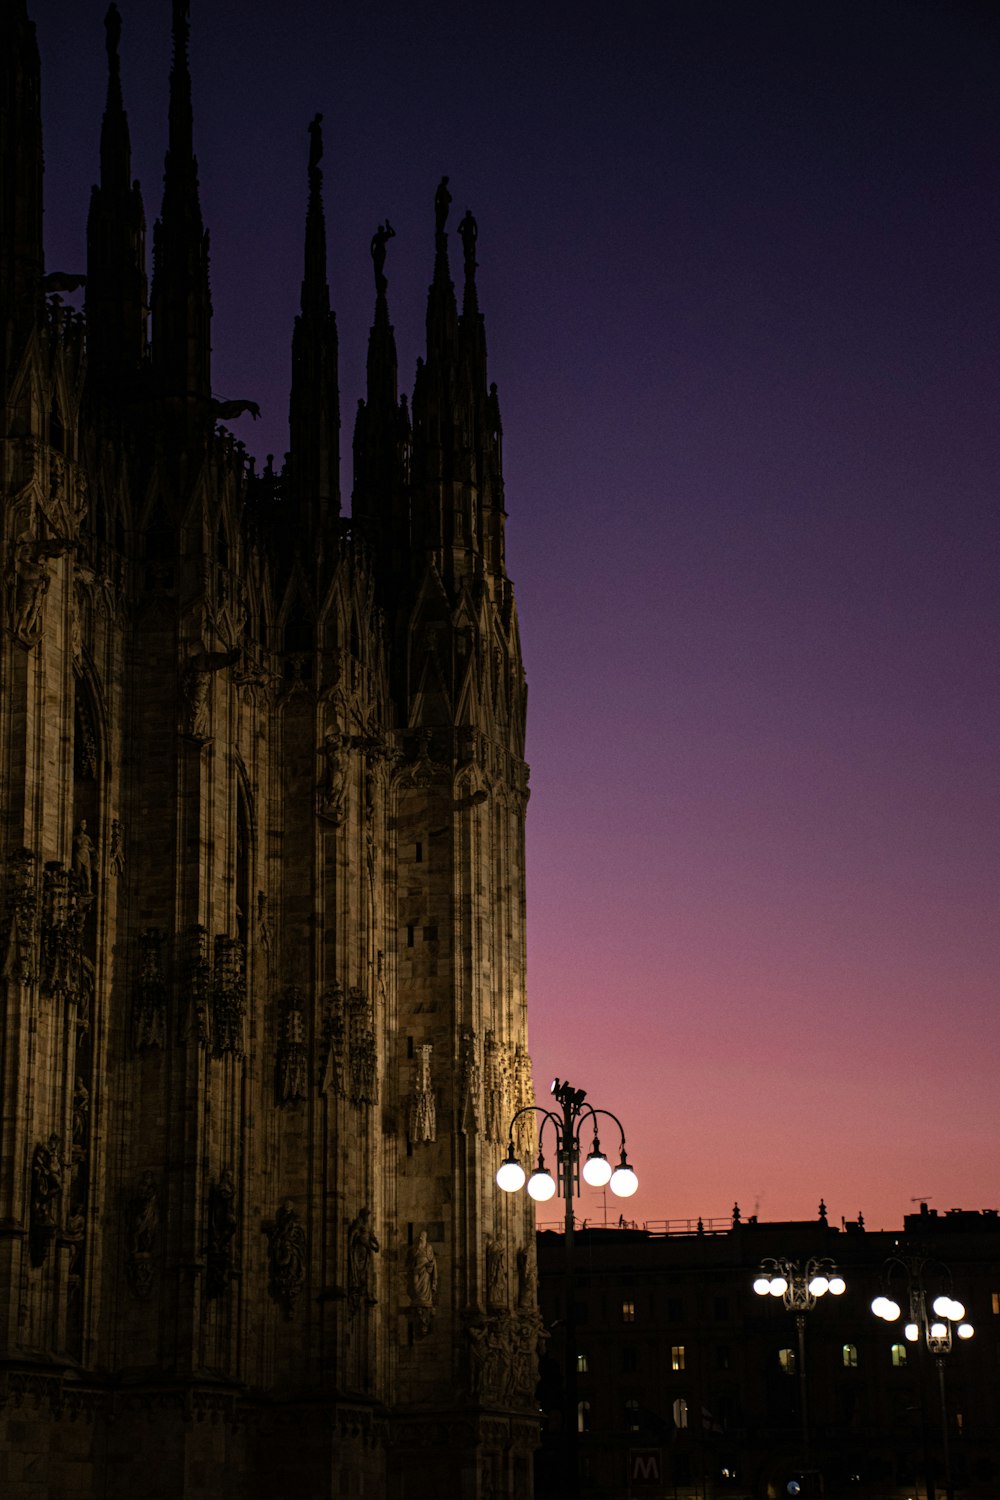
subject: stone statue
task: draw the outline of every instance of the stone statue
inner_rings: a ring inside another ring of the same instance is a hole
[[[384,224],[380,223],[371,240],[371,254],[374,266],[376,290],[379,296],[384,296],[387,290],[387,282],[384,272],[387,241],[395,236],[395,232],[387,218]]]
[[[63,1191],[61,1139],[57,1134],[51,1134],[47,1143],[38,1143],[32,1157],[29,1244],[30,1263],[36,1268],[43,1264],[57,1227],[56,1215],[59,1198]]]
[[[348,1228],[348,1296],[356,1308],[363,1302],[370,1306],[376,1305],[376,1299],[373,1293],[373,1257],[380,1249],[379,1242],[372,1229],[370,1210],[364,1206]]]
[[[120,877],[124,871],[126,860],[123,829],[120,820],[116,817],[112,819],[110,837],[109,864],[113,874]]]
[[[304,1285],[306,1276],[307,1248],[306,1233],[290,1199],[285,1199],[278,1210],[274,1225],[267,1230],[269,1246],[270,1274],[270,1287],[272,1296],[283,1305],[286,1319],[290,1319],[294,1309],[294,1304]]]
[[[478,230],[476,221],[470,210],[467,210],[463,218],[460,222],[458,231],[463,243],[464,265],[466,278],[471,280],[476,269],[476,262],[475,255]]]
[[[507,1291],[505,1257],[504,1248],[494,1236],[486,1234],[486,1268],[487,1304],[489,1308],[505,1307],[507,1303]]]
[[[127,1273],[132,1290],[140,1298],[148,1297],[152,1288],[153,1278],[152,1259],[158,1235],[160,1219],[157,1185],[153,1173],[147,1170],[140,1179],[129,1205],[127,1236]]]
[[[211,1187],[209,1196],[206,1295],[210,1299],[219,1298],[226,1290],[233,1271],[233,1255],[232,1244],[238,1225],[235,1209],[236,1187],[232,1169],[224,1168],[220,1175],[219,1181]]]
[[[82,892],[89,895],[92,889],[94,844],[87,831],[87,820],[82,818],[74,834],[72,845],[72,869],[79,881]]]
[[[411,1306],[417,1311],[417,1328],[421,1335],[429,1333],[433,1320],[433,1310],[436,1302],[438,1285],[438,1274],[435,1252],[428,1240],[427,1231],[421,1230],[416,1242],[409,1247],[407,1258],[407,1280]]]
[[[186,712],[185,733],[195,740],[204,741],[208,739],[210,726],[209,705],[209,692],[212,674],[226,666],[232,666],[238,662],[240,654],[239,647],[229,651],[199,652],[192,656],[184,666],[181,683]]]
[[[90,1104],[90,1095],[84,1081],[81,1077],[77,1077],[74,1091],[72,1117],[72,1138],[74,1147],[83,1148],[85,1144]]]
[[[448,187],[449,176],[443,176],[439,184],[435,196],[435,218],[436,232],[439,236],[444,234],[447,218],[452,200]]]
[[[329,730],[324,737],[322,748],[324,772],[321,788],[321,804],[324,815],[336,823],[342,822],[347,786],[347,762],[346,747],[347,737],[334,730]]]

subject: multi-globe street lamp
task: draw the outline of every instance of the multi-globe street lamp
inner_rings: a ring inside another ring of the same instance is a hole
[[[528,1194],[537,1202],[549,1201],[560,1189],[564,1199],[565,1307],[564,1426],[565,1454],[563,1489],[564,1500],[576,1500],[579,1482],[576,1324],[573,1197],[579,1190],[579,1177],[594,1188],[608,1187],[618,1197],[632,1197],[639,1182],[627,1159],[624,1129],[615,1114],[586,1103],[586,1093],[557,1078],[550,1089],[561,1110],[560,1115],[542,1105],[530,1105],[518,1110],[510,1120],[508,1152],[495,1177],[502,1191],[514,1193],[526,1184]],[[514,1134],[519,1120],[529,1114],[540,1115],[537,1162],[529,1177],[518,1157]],[[615,1168],[602,1151],[598,1134],[598,1116],[606,1116],[617,1126],[620,1137],[620,1158]],[[545,1130],[552,1126],[557,1174],[555,1179],[546,1167],[543,1149]],[[587,1129],[592,1133],[591,1148],[580,1169],[581,1138]]]
[[[951,1295],[951,1272],[941,1263],[917,1252],[891,1257],[883,1267],[883,1284],[890,1290],[895,1279],[905,1279],[909,1317],[902,1332],[908,1343],[916,1345],[921,1361],[925,1350],[933,1357],[937,1366],[946,1500],[954,1500],[945,1385],[945,1356],[951,1352],[955,1336],[964,1341],[974,1337],[974,1327],[967,1319],[965,1306]],[[903,1315],[900,1303],[884,1293],[872,1300],[871,1309],[876,1316],[889,1323],[895,1322]],[[925,1463],[925,1483],[927,1500],[934,1500],[933,1468],[930,1459],[923,1386],[921,1379],[920,1401],[924,1428]],[[928,1280],[948,1288],[934,1295],[928,1310]]]
[[[846,1289],[846,1283],[829,1258],[811,1258],[802,1264],[782,1258],[766,1258],[762,1262],[752,1289],[759,1295],[780,1298],[785,1309],[795,1314],[798,1337],[798,1358],[803,1460],[805,1472],[811,1472],[812,1464],[808,1411],[805,1354],[806,1313],[815,1307],[818,1300],[828,1294],[839,1297]]]

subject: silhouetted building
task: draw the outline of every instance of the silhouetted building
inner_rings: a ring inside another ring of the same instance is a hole
[[[667,1233],[631,1228],[576,1231],[578,1421],[586,1500],[784,1500],[793,1481],[829,1500],[923,1500],[928,1473],[941,1497],[947,1493],[941,1391],[942,1377],[949,1463],[957,1494],[987,1500],[1000,1488],[1000,1220],[995,1212],[937,1215],[924,1210],[897,1232],[867,1232],[860,1220],[836,1229],[825,1220],[783,1223],[707,1221]],[[546,1414],[536,1489],[540,1495],[561,1456],[564,1282],[563,1235],[549,1230],[538,1235],[539,1305],[551,1335],[542,1364],[540,1400]],[[796,1316],[779,1297],[754,1295],[753,1284],[762,1260],[784,1258],[804,1268],[811,1259],[834,1261],[847,1286],[842,1296],[823,1295],[803,1317],[811,1483],[806,1474],[803,1444],[801,1364]],[[967,1341],[956,1337],[939,1370],[924,1341],[905,1337],[910,1280],[899,1263],[888,1273],[887,1261],[913,1256],[922,1264],[928,1304],[935,1293],[949,1290],[965,1304],[976,1333]],[[901,1317],[892,1325],[871,1314],[871,1301],[888,1287],[901,1306]]]
[[[503,1202],[492,1177],[512,1112],[531,1098],[524,988],[525,689],[512,587],[505,571],[501,428],[475,285],[475,222],[462,220],[464,290],[459,308],[449,270],[447,182],[438,188],[426,349],[410,405],[399,394],[385,267],[387,224],[372,238],[375,296],[366,392],[355,421],[352,519],[341,515],[337,335],[327,284],[319,118],[303,153],[305,266],[294,334],[289,457],[261,474],[223,424],[254,406],[212,394],[208,254],[193,145],[187,0],[174,0],[167,161],[148,290],[143,199],[132,177],[115,6],[107,12],[108,90],[88,226],[84,314],[70,306],[82,280],[43,267],[39,55],[25,3],[8,0],[0,14],[0,329],[3,576],[0,726],[3,902],[0,953],[0,1489],[7,1500],[31,1497],[528,1496],[538,1413],[534,1402],[537,1314],[514,1272],[535,1254],[530,1204]]]

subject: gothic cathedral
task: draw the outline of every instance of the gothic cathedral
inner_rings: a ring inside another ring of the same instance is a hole
[[[25,0],[6,0],[0,19],[0,284],[2,591],[0,670],[0,1487],[6,1500],[170,1500],[359,1497],[528,1500],[538,1417],[534,1395],[539,1337],[531,1204],[507,1200],[493,1182],[514,1112],[532,1100],[525,999],[525,688],[512,586],[505,570],[501,428],[475,283],[476,223],[458,224],[464,275],[460,307],[449,269],[447,178],[438,187],[426,347],[409,404],[399,392],[385,268],[388,224],[371,241],[376,285],[365,394],[354,426],[351,519],[341,515],[337,332],[327,284],[319,119],[303,135],[304,281],[292,338],[289,455],[260,472],[226,426],[253,403],[212,397],[208,253],[193,145],[187,0],[174,0],[167,158],[148,296],[144,207],[131,167],[115,5],[107,12],[108,91],[87,231],[86,278],[44,272],[39,52]]]

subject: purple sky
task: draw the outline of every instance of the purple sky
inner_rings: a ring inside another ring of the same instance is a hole
[[[1000,710],[997,669],[1000,35],[994,8],[976,0],[847,0],[832,7],[770,0],[526,3],[192,0],[195,137],[212,246],[216,393],[259,400],[265,416],[238,429],[256,454],[285,451],[290,334],[301,276],[308,119],[321,109],[332,294],[339,318],[345,449],[359,395],[374,294],[368,239],[386,214],[397,230],[386,267],[404,385],[411,387],[432,260],[434,186],[449,173],[456,220],[468,205],[479,218],[480,294],[504,416],[509,568],[517,587],[530,692],[529,926],[531,1042],[540,1097],[558,1073],[622,1116],[642,1185],[630,1211],[641,1220],[758,1212],[768,1218],[812,1216],[823,1194],[833,1222],[862,1210],[870,1227],[895,1226],[919,1196],[938,1208],[998,1206]],[[104,97],[103,0],[30,0],[42,47],[49,268],[79,270]],[[122,0],[124,89],[150,226],[160,204],[169,52],[169,0]],[[601,1219],[601,1195],[587,1192],[581,1213]]]

